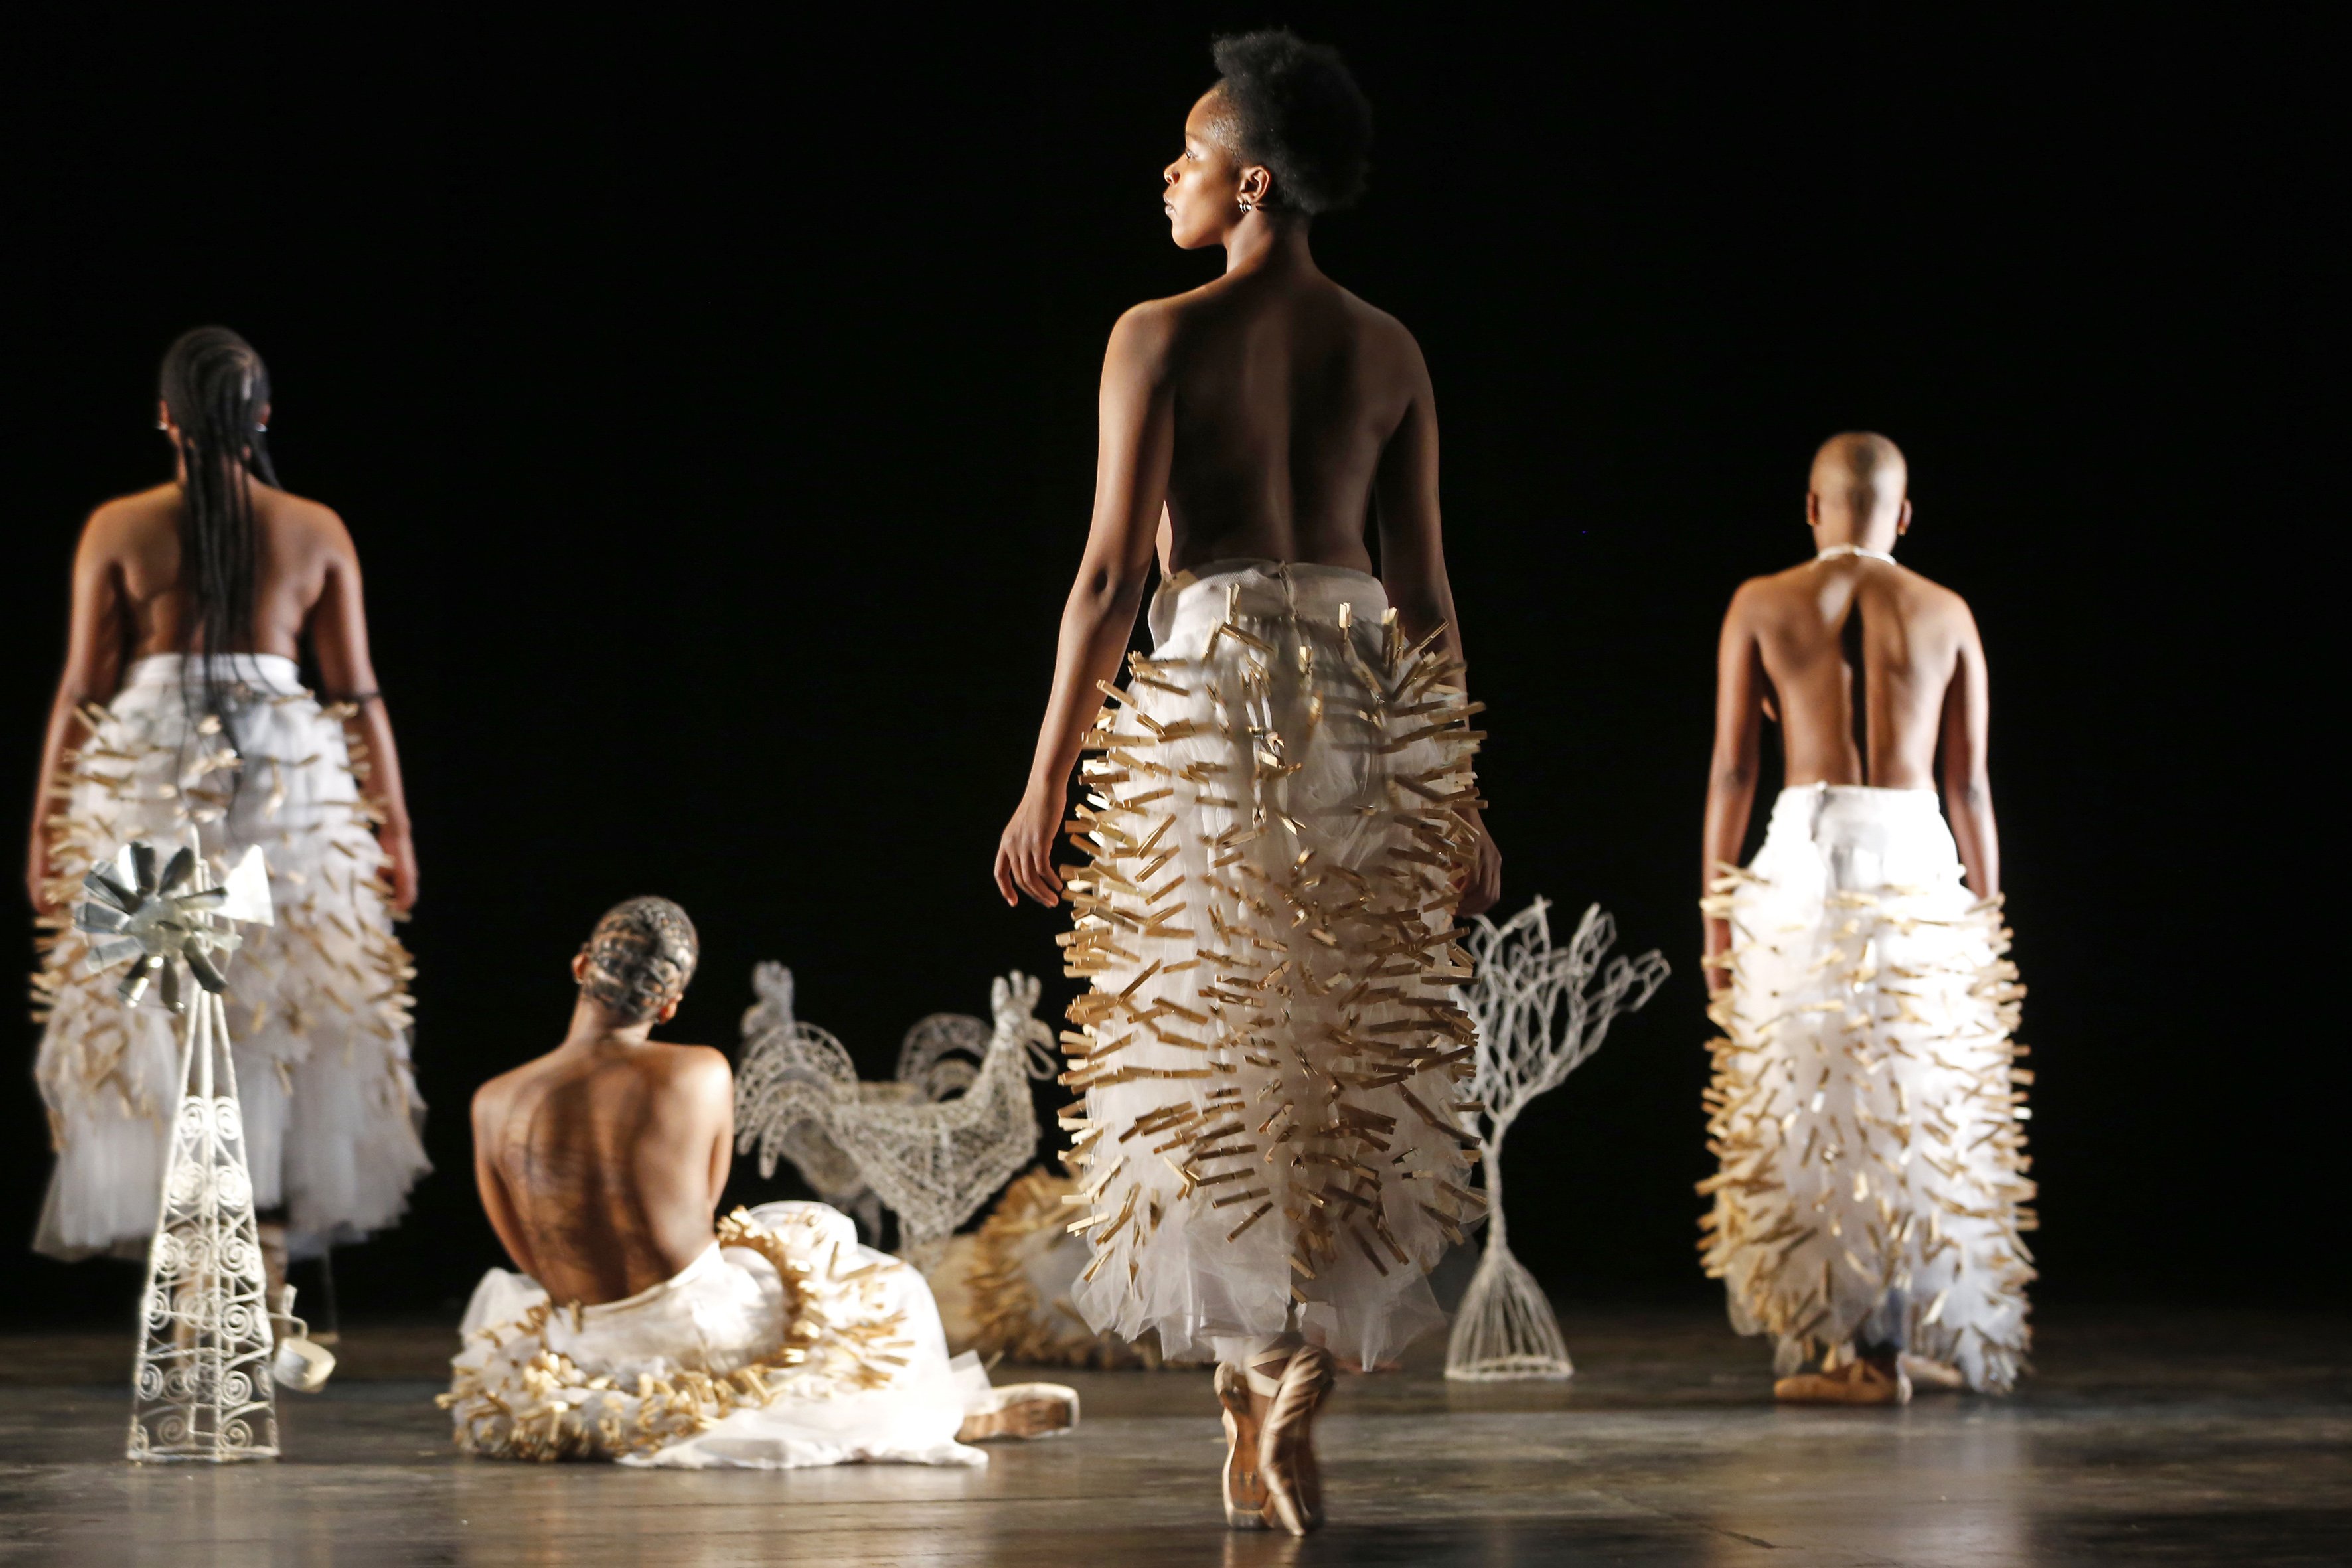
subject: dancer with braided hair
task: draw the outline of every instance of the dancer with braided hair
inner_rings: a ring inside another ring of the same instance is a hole
[[[173,1019],[158,1005],[121,1008],[105,976],[83,973],[85,941],[65,916],[86,869],[131,839],[199,844],[218,868],[257,844],[269,868],[277,924],[250,931],[236,959],[230,1020],[247,1144],[275,1301],[289,1247],[304,1255],[394,1224],[425,1162],[409,1055],[408,959],[391,925],[416,901],[417,871],[393,732],[372,664],[357,554],[334,511],[278,488],[267,445],[271,384],[259,355],[235,331],[210,326],[183,334],[163,360],[158,420],[174,456],[171,480],[100,506],[86,524],[73,570],[69,643],[40,762],[26,878],[46,950],[35,984],[47,1024],[36,1068],[58,1157],[35,1246],[53,1257],[143,1253],[155,1219],[177,1077]],[[297,661],[307,637],[324,681],[323,701],[301,686]]]
[[[1026,790],[996,853],[1000,893],[1075,907],[1068,970],[1094,984],[1070,1012],[1073,1153],[1093,1256],[1074,1295],[1094,1327],[1132,1338],[1151,1328],[1169,1356],[1213,1353],[1229,1442],[1223,1500],[1230,1524],[1307,1532],[1323,1517],[1311,1424],[1339,1356],[1368,1365],[1386,1360],[1440,1316],[1423,1276],[1477,1211],[1455,1108],[1474,1043],[1451,988],[1467,973],[1454,922],[1496,901],[1500,861],[1481,820],[1469,758],[1475,748],[1438,520],[1436,422],[1429,374],[1412,333],[1322,274],[1308,244],[1314,217],[1351,202],[1366,181],[1370,110],[1338,55],[1280,30],[1218,40],[1219,81],[1192,107],[1180,155],[1163,170],[1163,207],[1178,247],[1224,249],[1223,276],[1186,294],[1135,307],[1113,329],[1101,384],[1098,482],[1089,540],[1062,620],[1056,670]],[[1072,768],[1087,750],[1086,798],[1070,827],[1091,863],[1062,876],[1051,863]],[[1164,577],[1150,609],[1154,650],[1112,687],[1154,561]],[[1378,521],[1380,576],[1366,544],[1367,518]]]

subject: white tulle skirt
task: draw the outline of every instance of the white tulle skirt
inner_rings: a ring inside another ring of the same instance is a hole
[[[986,1455],[954,1439],[967,1411],[985,1402],[989,1380],[971,1356],[949,1359],[936,1307],[920,1274],[900,1260],[859,1245],[849,1218],[819,1203],[774,1203],[733,1215],[709,1249],[676,1277],[619,1302],[584,1307],[553,1305],[535,1280],[500,1268],[486,1273],[467,1309],[448,1394],[459,1447],[481,1458],[603,1460],[652,1467],[796,1468],[863,1461],[982,1466]]]
[[[1455,944],[1454,879],[1475,847],[1461,811],[1475,799],[1470,761],[1476,745],[1454,660],[1403,642],[1375,578],[1336,568],[1242,561],[1204,567],[1163,585],[1150,610],[1156,646],[1092,731],[1076,833],[1094,861],[1069,879],[1076,917],[1068,971],[1093,983],[1071,1011],[1069,1085],[1085,1096],[1066,1116],[1083,1186],[1071,1225],[1094,1248],[1074,1300],[1092,1325],[1133,1339],[1150,1328],[1171,1359],[1211,1355],[1211,1339],[1275,1335],[1292,1326],[1346,1358],[1375,1363],[1442,1319],[1423,1277],[1478,1208],[1455,1105],[1473,1068],[1473,1029],[1453,996],[1468,963]]]
[[[1977,1390],[2006,1391],[2022,1366],[2029,1343],[2025,1287],[2034,1275],[2021,1233],[2032,1227],[2021,1047],[2012,1040],[2020,996],[1999,901],[1970,894],[1934,791],[1816,785],[1783,791],[1755,862],[1721,879],[1704,908],[1733,923],[1731,984],[1710,1013],[1718,1026],[1709,1127],[1721,1172],[1700,1185],[1715,1200],[1703,1245],[1708,1273],[1726,1280],[1734,1327],[1775,1337],[1781,1372],[1857,1336],[1903,1333],[1910,1349],[1958,1365]]]
[[[370,808],[361,796],[341,718],[301,689],[292,659],[256,654],[221,660],[238,685],[225,736],[210,720],[188,722],[178,656],[142,658],[71,763],[53,841],[53,896],[68,910],[89,867],[133,838],[176,847],[194,827],[218,872],[248,846],[260,845],[268,861],[277,924],[244,930],[245,945],[228,960],[227,1015],[257,1205],[285,1208],[290,1244],[302,1254],[394,1224],[415,1181],[430,1168],[418,1136],[424,1110],[410,1071],[409,956],[394,935]],[[57,1162],[35,1247],[67,1258],[110,1251],[142,1256],[157,1216],[166,1133],[177,1088],[175,1022],[153,988],[135,1009],[115,1000],[119,972],[84,974],[85,941],[56,921],[34,985],[47,1017],[35,1071],[49,1113]]]

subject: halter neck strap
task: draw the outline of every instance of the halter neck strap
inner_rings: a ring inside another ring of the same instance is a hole
[[[1851,543],[1838,543],[1821,549],[1814,559],[1817,563],[1845,558],[1862,558],[1894,563],[1896,560],[1891,552],[1865,548]]]

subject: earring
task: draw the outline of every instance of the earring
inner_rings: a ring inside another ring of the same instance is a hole
[[[1238,200],[1239,210],[1244,215],[1256,211],[1256,204],[1255,198],[1247,195],[1243,195]]]

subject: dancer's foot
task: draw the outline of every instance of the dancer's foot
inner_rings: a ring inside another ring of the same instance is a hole
[[[288,1238],[284,1224],[274,1221],[261,1221],[257,1224],[257,1238],[264,1272],[263,1300],[274,1338],[287,1338],[292,1328],[286,1316],[289,1260]]]
[[[1800,1374],[1777,1381],[1774,1386],[1775,1397],[1781,1402],[1866,1405],[1907,1405],[1913,1387],[1895,1356],[1861,1355],[1830,1371]]]
[[[1900,1369],[1916,1390],[1962,1392],[1967,1386],[1966,1376],[1956,1365],[1905,1351],[1899,1357]]]
[[[1060,1384],[1024,1384],[995,1388],[987,1405],[967,1413],[956,1436],[959,1442],[972,1443],[1006,1438],[1030,1439],[1061,1435],[1073,1429],[1078,1421],[1079,1399],[1075,1390]]]
[[[1318,1347],[1307,1344],[1291,1352],[1271,1394],[1259,1436],[1257,1467],[1265,1486],[1271,1520],[1293,1535],[1303,1535],[1321,1525],[1323,1517],[1319,1466],[1313,1447],[1311,1422],[1336,1381],[1330,1354]],[[1250,1371],[1254,1386],[1269,1367],[1265,1363]]]
[[[1250,1379],[1240,1367],[1221,1363],[1215,1372],[1214,1387],[1223,1410],[1223,1422],[1229,1449],[1223,1478],[1223,1493],[1227,1523],[1234,1529],[1257,1530],[1267,1527],[1268,1499],[1257,1465],[1262,1412],[1267,1402],[1265,1395],[1253,1401]]]

